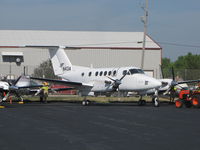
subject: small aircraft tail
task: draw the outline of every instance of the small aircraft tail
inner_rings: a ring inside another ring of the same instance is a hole
[[[50,58],[51,56],[51,61],[53,66],[54,74],[57,75],[62,75],[66,73],[71,71],[72,69],[72,65],[69,59],[64,50],[64,48],[58,47],[56,48],[49,48]]]
[[[17,80],[14,80],[16,81],[12,84],[12,88],[29,88],[34,87],[32,88],[37,87],[41,87],[41,85],[40,85],[34,81],[29,78],[31,77],[28,76],[23,75],[19,76]]]

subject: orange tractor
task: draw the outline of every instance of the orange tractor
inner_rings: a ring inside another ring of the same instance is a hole
[[[191,106],[198,108],[200,108],[200,90],[181,90],[179,94],[179,99],[175,101],[175,104],[176,108],[180,108],[184,106],[188,108],[193,107]]]

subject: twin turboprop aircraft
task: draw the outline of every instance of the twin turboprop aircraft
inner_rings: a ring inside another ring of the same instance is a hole
[[[81,95],[85,97],[82,103],[83,105],[87,105],[91,102],[85,98],[87,96],[92,95],[99,92],[104,93],[119,91],[127,92],[132,91],[137,92],[141,97],[138,104],[142,105],[146,102],[142,100],[142,96],[146,94],[148,90],[154,89],[155,91],[153,98],[154,105],[157,106],[159,105],[157,92],[160,87],[161,87],[162,83],[156,79],[148,76],[144,73],[142,69],[135,67],[131,67],[109,68],[92,68],[80,66],[76,66],[72,65],[69,59],[64,50],[64,49],[70,47],[60,46],[26,46],[24,47],[37,48],[48,48],[53,66],[54,74],[62,78],[62,80],[46,79],[42,78],[38,78],[30,77],[33,79],[50,82],[66,85],[73,87],[77,89]]]

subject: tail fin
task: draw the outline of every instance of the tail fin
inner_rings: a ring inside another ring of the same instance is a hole
[[[52,64],[53,66],[54,74],[57,75],[62,75],[66,73],[71,71],[72,69],[72,65],[63,48],[59,47],[55,48],[50,48],[49,51],[51,59]]]
[[[13,84],[13,86],[19,87],[30,86],[31,85],[31,81],[30,78],[27,77],[22,75],[23,76],[18,77],[18,78]]]

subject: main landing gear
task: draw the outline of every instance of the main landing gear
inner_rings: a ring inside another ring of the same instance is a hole
[[[152,98],[152,103],[155,107],[159,107],[160,103],[159,101],[159,97],[154,95]],[[146,101],[142,99],[142,96],[141,96],[138,102],[138,106],[142,106],[146,105]]]
[[[146,100],[141,99],[144,97],[142,96],[140,96],[140,98],[138,102],[138,106],[142,106],[146,105]]]
[[[86,96],[82,102],[82,105],[85,106],[91,105],[90,104],[91,102],[90,101],[86,99]]]

